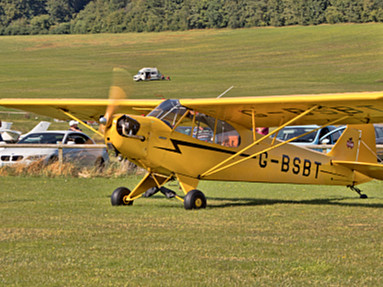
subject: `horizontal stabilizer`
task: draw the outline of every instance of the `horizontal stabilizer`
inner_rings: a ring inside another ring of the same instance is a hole
[[[333,164],[337,164],[356,171],[361,173],[369,177],[376,179],[383,180],[383,164],[372,163],[362,162],[347,161],[333,160],[332,162]]]

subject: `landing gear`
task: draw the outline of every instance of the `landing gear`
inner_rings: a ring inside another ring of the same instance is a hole
[[[201,191],[195,189],[190,191],[189,191],[184,198],[184,205],[185,209],[189,210],[190,209],[197,209],[206,208],[206,199],[204,195]]]
[[[359,197],[364,199],[369,197],[367,195],[362,193],[362,191],[358,188],[354,186],[350,186],[352,185],[348,186],[351,190],[356,192],[361,196]]]
[[[132,192],[127,188],[123,187],[120,187],[115,190],[114,191],[111,196],[111,204],[115,206],[122,205],[132,205],[133,203],[133,201],[128,201],[126,200],[127,196]]]
[[[167,199],[174,198],[176,195],[177,194],[173,191],[165,187],[157,188],[159,187],[155,187],[148,189],[143,195],[143,197],[147,197],[146,198],[150,197],[160,191],[161,193],[165,195]]]
[[[142,196],[149,197],[159,192],[163,193],[168,198],[175,198],[183,202],[185,209],[199,209],[206,208],[206,198],[200,190],[195,189],[199,180],[194,178],[190,178],[181,175],[177,175],[177,178],[180,184],[182,190],[185,194],[184,198],[180,197],[173,191],[165,187],[164,185],[175,178],[173,174],[167,177],[151,173],[147,173],[137,186],[131,191],[128,188],[122,187],[117,188],[111,195],[111,204],[115,206],[122,205],[132,205],[134,200]]]

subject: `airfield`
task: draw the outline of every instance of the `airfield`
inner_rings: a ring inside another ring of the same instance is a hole
[[[4,176],[0,178],[0,285],[9,286],[259,286],[380,286],[383,281],[383,213],[383,182],[375,181],[359,186],[370,198],[363,199],[345,187],[221,182],[201,182],[199,187],[207,195],[208,209],[187,212],[179,201],[166,199],[162,195],[136,200],[132,207],[111,207],[109,196],[117,186],[135,186],[142,176],[136,175],[85,178],[66,176]],[[383,24],[361,25],[330,25],[303,27],[265,28],[130,34],[94,35],[2,37],[0,43],[0,85],[1,97],[88,98],[106,98],[111,80],[111,72],[114,66],[125,66],[132,75],[144,66],[158,67],[172,81],[132,83],[132,98],[176,98],[215,97],[231,86],[235,87],[225,96],[252,96],[338,92],[383,91]],[[43,117],[26,118],[21,114],[0,113],[2,120],[15,122],[13,126],[24,133]],[[50,129],[67,128],[67,123],[53,123]]]

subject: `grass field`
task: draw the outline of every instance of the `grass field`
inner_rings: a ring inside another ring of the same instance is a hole
[[[0,286],[309,286],[381,286],[383,282],[383,192],[383,183],[374,181],[361,186],[369,198],[364,200],[344,187],[203,182],[198,187],[208,196],[207,210],[185,211],[179,201],[166,199],[159,195],[148,199],[139,199],[130,207],[111,207],[109,196],[117,186],[134,187],[140,177],[116,178],[14,177],[0,177]],[[370,91],[383,90],[383,24],[331,25],[305,27],[265,28],[109,35],[31,36],[0,38],[0,97],[65,97],[106,98],[113,66],[125,66],[133,74],[144,66],[157,66],[171,81],[135,83],[132,98],[215,97],[231,86],[236,86],[227,96],[255,96],[281,94]],[[15,129],[25,132],[42,118],[33,116],[27,120],[23,116],[2,114],[0,119],[13,121]],[[67,128],[67,123],[53,123],[52,128]]]
[[[134,98],[148,98],[161,95],[167,98],[182,97],[215,97],[232,85],[236,87],[227,96],[252,96],[301,93],[369,91],[383,90],[383,24],[366,24],[364,25],[329,25],[305,27],[261,28],[230,30],[209,30],[177,32],[126,34],[25,36],[17,37],[1,37],[0,46],[0,59],[2,66],[0,73],[0,85],[1,97],[85,97],[106,98],[111,78],[111,71],[114,66],[126,66],[133,75],[144,66],[156,66],[165,74],[172,78],[172,82],[141,83],[135,84]]]
[[[359,199],[358,195],[342,187],[308,186],[202,182],[199,186],[207,196],[209,206],[206,210],[185,211],[181,203],[175,199],[169,200],[160,195],[136,200],[132,207],[111,207],[109,197],[112,189],[121,185],[133,186],[139,179],[135,177],[109,180],[100,178],[86,179],[6,177],[1,179],[0,207],[1,211],[0,228],[0,285],[5,286],[380,286],[383,282],[383,219],[382,210],[383,206],[382,183],[372,182],[364,185],[364,191],[369,195],[368,199]]]
[[[367,24],[363,25],[331,25],[300,27],[209,30],[177,32],[127,34],[22,36],[1,37],[0,46],[0,97],[97,98],[107,98],[112,76],[112,69],[116,66],[124,66],[133,74],[144,66],[156,66],[166,75],[171,77],[171,81],[135,83],[130,79],[126,81],[134,86],[131,98],[155,98],[159,96],[167,98],[208,97],[216,97],[232,85],[235,87],[225,96],[252,96],[306,93],[374,91],[383,90],[383,24]],[[1,114],[2,119],[15,121],[14,127],[26,132],[36,121],[23,119],[18,123],[19,116],[9,116]]]

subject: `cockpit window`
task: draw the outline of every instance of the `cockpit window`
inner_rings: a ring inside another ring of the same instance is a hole
[[[237,131],[229,124],[223,121],[195,111],[188,109],[180,104],[178,100],[166,100],[146,116],[150,116],[158,118],[165,122],[168,126],[179,132],[205,142],[218,144],[223,146],[236,147],[240,145],[240,137]]]
[[[185,107],[181,106],[178,100],[167,100],[163,102],[146,116],[150,116],[158,118],[162,120],[171,127],[174,127],[177,122],[183,115],[187,110]]]

